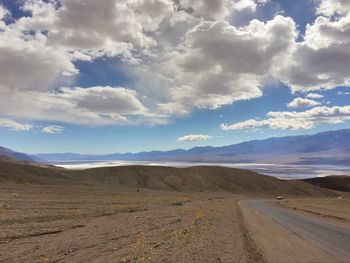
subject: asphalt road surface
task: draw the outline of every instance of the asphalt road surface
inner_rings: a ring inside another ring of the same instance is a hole
[[[270,201],[256,200],[250,200],[249,206],[253,208],[272,219],[295,234],[305,239],[311,240],[313,242],[319,247],[331,254],[335,255],[342,259],[345,262],[350,262],[350,228],[347,228],[330,223],[311,217],[299,214],[291,210],[275,206]]]

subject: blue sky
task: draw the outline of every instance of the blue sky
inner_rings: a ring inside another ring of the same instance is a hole
[[[95,7],[92,0],[86,0],[88,6],[82,10],[74,0],[50,1],[14,1],[0,0],[0,65],[3,70],[0,76],[0,145],[28,153],[57,152],[101,153],[164,150],[208,145],[219,146],[274,136],[309,134],[327,130],[350,128],[350,100],[349,77],[350,51],[350,40],[342,28],[350,24],[350,6],[340,1],[291,1],[217,0],[218,7],[212,10],[201,1],[182,0],[177,6],[171,0],[154,0],[151,6],[148,1],[138,5],[132,0],[127,8],[111,0],[104,1],[105,7]],[[123,24],[124,31],[120,31],[119,19],[134,19]],[[84,21],[77,20],[75,8],[84,14]],[[193,12],[182,11],[191,6]],[[331,33],[324,34],[324,27]],[[110,6],[115,7],[109,14]]]

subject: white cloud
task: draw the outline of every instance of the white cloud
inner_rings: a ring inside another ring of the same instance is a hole
[[[4,127],[14,131],[27,131],[32,129],[33,127],[33,126],[29,124],[25,124],[19,123],[13,120],[4,118],[0,118],[0,127]]]
[[[79,72],[72,62],[72,56],[62,48],[57,47],[53,47],[47,44],[47,36],[39,32],[32,34],[20,30],[16,27],[17,23],[6,26],[0,33],[0,88],[11,90],[15,92],[19,90],[50,90],[51,86],[59,80],[76,74]]]
[[[179,4],[189,12],[193,12],[195,16],[199,16],[204,18],[208,20],[222,20],[226,18],[231,15],[233,15],[237,12],[243,12],[247,11],[252,12],[256,11],[257,6],[266,4],[269,1],[265,0],[178,0]]]
[[[164,16],[169,10],[163,5],[170,5],[170,1],[153,0],[148,2],[132,0],[125,1],[107,0],[96,1],[94,0],[61,0],[59,5],[52,2],[46,2],[39,0],[31,0],[24,3],[24,9],[32,14],[31,18],[26,17],[21,19],[18,24],[22,29],[41,30],[48,30],[48,42],[52,45],[65,47],[69,49],[77,49],[94,57],[105,56],[115,56],[121,54],[128,54],[134,47],[145,47],[152,44],[152,40],[142,32],[150,27],[156,28]],[[149,8],[151,4],[159,9],[153,10]],[[150,21],[149,17],[154,17],[154,20]],[[156,13],[164,11],[166,13]]]
[[[251,119],[243,122],[239,122],[231,125],[223,124],[221,126],[222,129],[226,131],[232,130],[253,129],[265,128],[276,129],[289,129],[293,130],[304,129],[309,129],[313,128],[318,125],[325,124],[337,124],[342,123],[345,121],[350,120],[350,106],[342,106],[328,107],[322,106],[324,107],[316,107],[306,111],[302,112],[289,111],[281,112],[270,112],[267,114],[269,118],[262,120],[257,120]]]
[[[193,11],[195,15],[204,17],[210,19],[222,19],[229,15],[233,5],[232,1],[222,0],[181,0],[179,1],[182,7],[188,10],[192,10]]]
[[[350,85],[350,69],[349,65],[350,57],[350,14],[349,1],[345,0],[324,0],[320,2],[318,10],[321,15],[317,17],[314,23],[307,25],[304,40],[297,44],[290,62],[290,66],[280,73],[280,78],[290,85],[293,91],[308,91],[324,89],[331,89],[340,86],[346,86]],[[338,15],[337,20],[332,17],[336,12]]]
[[[254,19],[240,27],[234,26],[231,22],[246,12],[255,12],[258,6],[266,4],[267,0],[103,0],[64,0],[58,1],[29,0],[18,2],[28,15],[17,20],[1,21],[9,12],[0,6],[0,113],[9,117],[97,125],[143,123],[164,124],[174,115],[179,116],[189,115],[194,108],[208,108],[213,109],[242,100],[249,100],[262,96],[266,78],[278,79],[290,85],[293,91],[308,91],[350,85],[350,33],[350,8],[347,0],[321,0],[317,10],[318,18],[307,27],[304,39],[297,43],[298,32],[295,22],[290,18],[278,15],[265,22]],[[122,63],[122,68],[130,78],[130,88],[116,87],[93,87],[85,88],[73,87],[79,72],[75,62],[80,61],[90,62],[105,56],[114,57]],[[308,99],[309,106],[316,106],[315,101],[310,105],[311,99],[318,99],[309,94],[303,103]],[[303,104],[299,98],[298,107]]]
[[[317,8],[317,13],[323,15],[328,16],[332,16],[337,14],[340,15],[344,15],[350,12],[350,2],[347,0],[322,0]]]
[[[184,136],[178,138],[177,141],[180,142],[184,142],[201,141],[205,141],[210,139],[213,138],[212,136],[199,134],[192,134]]]
[[[4,18],[10,14],[8,10],[0,4],[0,20],[4,19]]]
[[[50,126],[43,127],[41,131],[42,133],[53,134],[58,134],[63,132],[65,128],[61,126],[53,125],[48,125]]]
[[[304,98],[302,98],[298,97],[300,98],[296,98],[291,102],[286,105],[290,108],[300,108],[311,107],[315,106],[320,105],[320,103],[316,101],[310,99]]]
[[[237,11],[241,12],[246,11],[255,12],[258,6],[260,5],[264,5],[270,1],[268,0],[234,0],[232,4],[233,14],[234,15]]]
[[[14,92],[21,90],[48,90],[51,85],[57,80],[65,76],[77,74],[79,72],[72,63],[69,56],[65,53],[53,48],[46,46],[44,37],[43,39],[24,40],[18,36],[13,32],[4,32],[0,34],[0,65],[1,69],[0,74],[0,85],[2,89],[8,89]]]
[[[323,95],[316,93],[308,93],[306,97],[310,99],[320,99],[324,97]]]
[[[137,49],[145,50],[156,43],[151,37],[147,36],[152,30],[156,30],[163,19],[171,14],[174,6],[172,0],[154,0],[150,1],[138,0],[118,1],[114,0],[92,1],[62,0],[59,5],[54,1],[29,0],[24,2],[22,8],[32,16],[23,17],[7,26],[3,22],[4,30],[0,31],[0,98],[2,102],[0,106],[0,113],[19,118],[97,125],[143,122],[153,124],[166,122],[166,117],[161,114],[151,113],[138,98],[138,93],[134,90],[118,87],[62,88],[56,88],[61,86],[74,83],[74,78],[79,72],[73,63],[77,60],[91,61],[100,56],[115,56],[120,55],[130,63],[136,63],[138,59],[130,54]],[[0,11],[1,19],[6,15],[7,11],[1,7]]]
[[[157,30],[161,23],[164,19],[172,14],[174,10],[174,5],[173,1],[167,0],[137,0],[139,1],[134,1],[131,5],[135,12],[139,16],[138,20],[142,26],[144,30],[149,31],[153,31]]]
[[[72,88],[62,88],[60,93],[55,94],[56,97],[72,102],[77,108],[82,109],[89,110],[100,113],[105,115],[117,113],[121,115],[134,115],[143,114],[147,113],[147,110],[138,99],[136,91],[120,87],[105,87],[97,86],[99,87],[82,88],[78,87]]]
[[[62,88],[53,93],[48,93],[32,91],[11,93],[12,92],[0,92],[0,97],[7,97],[0,105],[0,112],[10,116],[39,120],[65,122],[69,123],[95,125],[126,124],[141,121],[137,119],[139,115],[145,118],[144,122],[153,123],[152,118],[158,118],[154,114],[150,113],[146,107],[138,100],[136,91],[118,87],[96,87],[84,88],[76,87],[74,88]],[[35,97],[35,103],[32,102]]]
[[[347,92],[339,91],[338,90],[337,95],[350,95],[350,92]]]
[[[173,108],[184,108],[186,112],[194,106],[201,108],[217,108],[236,101],[252,99],[262,95],[262,81],[270,74],[279,68],[284,67],[287,63],[285,59],[293,45],[296,34],[295,24],[291,19],[279,16],[266,23],[253,20],[247,27],[237,28],[224,21],[214,22],[205,21],[196,26],[186,35],[186,39],[182,48],[168,55],[168,61],[163,62],[165,73],[174,82],[170,92],[172,100],[168,105],[181,105]]]
[[[282,118],[271,118],[263,120],[258,120],[252,119],[230,125],[225,124],[221,124],[220,128],[226,131],[235,130],[253,130],[265,128],[274,129],[291,129],[295,130],[300,129],[307,129],[312,128],[312,124],[309,123],[311,122],[306,122],[302,120],[300,120],[296,122]]]

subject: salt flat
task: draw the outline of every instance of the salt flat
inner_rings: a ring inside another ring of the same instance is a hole
[[[277,164],[251,163],[210,163],[206,162],[202,163],[194,162],[172,162],[134,161],[129,161],[118,160],[114,161],[88,161],[84,162],[80,161],[60,162],[52,163],[56,166],[71,169],[78,170],[103,167],[142,165],[151,166],[159,166],[176,167],[181,168],[181,167],[204,166],[219,166],[233,168],[249,169],[260,173],[282,179],[301,179],[317,177],[322,177],[330,175],[346,175],[350,174],[350,166],[332,165],[321,165]]]

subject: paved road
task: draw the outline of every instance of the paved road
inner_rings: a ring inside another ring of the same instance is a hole
[[[250,200],[249,206],[269,217],[292,232],[306,239],[311,240],[318,246],[331,254],[336,255],[345,262],[350,262],[350,228],[347,228],[319,220],[314,218],[299,214],[291,210],[275,206],[270,201],[256,200]]]

